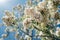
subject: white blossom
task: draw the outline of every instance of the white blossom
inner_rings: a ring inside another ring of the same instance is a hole
[[[57,21],[57,25],[60,24],[60,21],[58,19]]]
[[[44,34],[43,33],[41,30],[39,34],[40,36]]]
[[[29,37],[28,35],[25,35],[25,39]]]
[[[9,35],[7,34],[2,34],[2,37],[5,38]]]
[[[12,28],[8,31],[13,32],[17,30],[14,28]]]
[[[9,16],[14,16],[13,13],[7,10],[5,10],[5,15],[11,17]]]
[[[20,37],[19,32],[16,32],[15,37],[15,38],[19,39]]]
[[[42,29],[46,27],[46,25],[43,21],[41,24]]]
[[[28,28],[31,22],[32,18],[26,18],[23,22],[23,24],[24,28]]]
[[[14,14],[7,11],[6,12],[5,11],[6,15],[2,17],[3,20],[6,26],[11,26],[12,24],[15,25],[16,24],[15,19],[16,21],[16,17],[13,15]]]
[[[57,26],[56,34],[59,38],[60,35],[60,28],[58,27]]]
[[[33,16],[33,15],[35,12],[33,7],[29,7],[31,8],[25,8],[24,13],[26,15]]]
[[[41,10],[43,10],[45,8],[46,4],[46,2],[44,0],[43,2],[39,2],[37,8]]]
[[[30,40],[32,39],[27,35],[25,35],[25,39]]]
[[[2,38],[0,38],[0,40],[5,40]]]
[[[18,4],[17,6],[17,10],[21,11],[23,7],[21,6],[23,5]]]

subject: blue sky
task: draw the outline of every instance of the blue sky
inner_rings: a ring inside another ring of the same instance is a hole
[[[6,0],[8,1],[4,3],[0,3],[0,18],[4,12],[4,10],[12,10],[12,7],[16,6],[18,4],[22,4],[23,5],[24,4],[26,0]]]
[[[18,4],[24,4],[25,2],[25,0],[10,0],[5,3],[1,3],[0,6],[0,10],[4,10],[7,9],[11,10],[13,6],[16,6]]]

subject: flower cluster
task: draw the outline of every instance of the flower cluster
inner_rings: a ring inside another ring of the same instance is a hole
[[[58,26],[57,28],[56,34],[59,38],[60,36],[60,28]]]
[[[18,10],[20,13],[22,13],[21,10],[23,11],[22,19],[24,20],[20,21],[21,18],[19,15],[18,18],[15,17],[15,15],[12,13],[13,12],[5,11],[5,16],[3,16],[3,18],[2,18],[6,26],[12,26],[13,24],[14,26],[16,25],[19,26],[17,29],[17,30],[21,30],[21,29],[19,28],[21,25],[20,26],[19,25],[17,25],[17,22],[18,22],[18,24],[22,23],[22,26],[23,27],[22,30],[24,30],[23,32],[27,35],[25,35],[25,39],[27,39],[27,40],[31,40],[31,37],[33,37],[30,35],[30,33],[28,33],[29,30],[31,32],[31,30],[36,29],[37,31],[36,32],[38,32],[38,33],[36,33],[37,35],[34,36],[39,36],[42,40],[60,40],[60,28],[56,27],[56,24],[58,25],[58,24],[60,24],[60,23],[57,22],[60,22],[60,21],[57,21],[60,20],[60,15],[59,15],[59,12],[56,11],[58,10],[58,7],[57,7],[60,4],[60,0],[45,0],[41,2],[38,2],[39,0],[35,0],[33,1],[33,0],[27,0],[27,3],[26,6],[24,5],[24,8],[21,5],[17,5],[15,8],[12,9]],[[16,38],[20,39],[19,32],[17,32],[15,36]],[[38,3],[36,3],[36,5],[35,4],[33,4],[34,1],[37,1]],[[14,31],[13,28],[10,31]],[[6,35],[3,36],[5,37]],[[27,33],[25,33],[27,31]],[[32,35],[33,33],[31,33]],[[16,20],[16,19],[18,19]],[[25,31],[25,30],[27,30]],[[25,32],[24,32],[25,31]]]
[[[54,36],[57,35],[57,36],[60,35],[60,34],[57,33],[60,33],[58,29],[58,32],[56,32],[57,31],[54,25],[55,25],[57,20],[59,20],[60,19],[59,13],[57,11],[58,8],[56,7],[56,5],[54,4],[55,0],[47,0],[40,2],[37,5],[34,6],[26,7],[24,11],[24,17],[25,17],[25,19],[23,20],[23,25],[25,28],[28,28],[30,26],[31,27],[31,25],[30,25],[32,23],[33,27],[40,31],[41,33],[38,33],[40,34],[43,35],[44,38],[46,36],[47,38],[45,39],[48,40],[49,37],[50,37],[50,35],[54,35]],[[51,38],[51,40],[56,40],[54,38]],[[25,16],[27,16],[26,18]],[[48,38],[47,36],[49,36]],[[32,21],[32,20],[34,20]],[[51,21],[51,20],[53,20]],[[34,22],[34,21],[36,21]],[[44,33],[42,34],[42,33]],[[32,19],[32,20],[31,19]],[[55,28],[55,29],[54,29]],[[56,31],[55,31],[56,30]],[[54,31],[55,31],[55,32]],[[52,37],[52,36],[51,36]]]
[[[26,18],[23,22],[24,29],[27,29],[31,24],[32,18]]]
[[[16,21],[15,23],[16,19],[16,18],[13,14],[13,13],[6,10],[5,12],[5,16],[2,17],[4,18],[2,18],[4,22],[5,25],[8,26],[16,25]]]

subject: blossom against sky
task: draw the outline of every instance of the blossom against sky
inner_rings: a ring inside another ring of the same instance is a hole
[[[0,21],[1,23],[1,18],[3,15],[4,14],[4,10],[10,10],[11,11],[13,7],[17,5],[18,4],[23,4],[21,5],[25,4],[26,0],[1,0],[3,1],[0,0]]]
[[[0,25],[2,23],[2,19],[1,19],[4,14],[4,12],[5,10],[10,10],[11,11],[12,10],[12,7],[16,6],[17,4],[22,4],[22,5],[25,4],[25,2],[26,0],[0,0]],[[1,36],[4,33],[4,29],[6,28],[4,26],[1,27],[1,26],[0,26],[0,38]],[[13,35],[14,33],[11,33],[8,38],[4,40],[16,40],[13,38]],[[12,37],[11,37],[11,34],[12,34]],[[12,39],[13,38],[13,39]]]

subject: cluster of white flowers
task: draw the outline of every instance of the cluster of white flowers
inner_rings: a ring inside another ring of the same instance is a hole
[[[22,6],[18,4],[17,7],[18,10],[21,10],[22,8]]]
[[[8,11],[5,11],[5,16],[2,17],[4,18],[2,18],[4,22],[5,25],[7,26],[16,25],[15,21],[16,17],[13,15],[14,14]]]
[[[43,35],[43,33],[44,32],[40,31],[39,36]]]
[[[41,13],[42,10],[45,10],[46,2],[44,0],[43,2],[39,2],[37,6],[34,7],[34,6],[26,8],[25,7],[24,14],[26,16],[28,16],[34,20],[38,22],[41,22],[43,19],[44,21],[44,19]],[[23,22],[24,24],[22,25],[27,26],[28,22],[27,24],[27,21],[24,20]],[[28,20],[30,20],[29,18]],[[41,6],[41,4],[42,4],[42,5]],[[26,17],[26,19],[27,19],[27,18]],[[25,22],[26,22],[26,23],[25,24]]]
[[[13,7],[13,10],[16,10],[21,11],[23,9],[22,5],[18,4],[18,5]]]
[[[39,34],[38,35],[41,36],[41,35],[44,35],[44,32],[45,34],[49,34],[49,36],[51,35],[52,36],[55,35],[57,36],[60,37],[60,28],[53,29],[55,28],[54,26],[56,25],[54,25],[55,21],[58,21],[59,22],[59,19],[60,17],[59,17],[59,14],[57,15],[57,7],[56,7],[54,2],[57,2],[60,1],[60,0],[44,0],[42,2],[38,2],[38,1],[40,1],[40,0],[34,0],[34,1],[37,1],[38,3],[37,3],[37,5],[35,5],[32,3],[33,0],[27,0],[27,3],[24,8],[20,5],[19,4],[15,8],[12,9],[18,10],[21,13],[21,9],[24,9],[22,10],[24,14],[23,17],[22,17],[23,21],[22,21],[23,27],[24,27],[24,32],[25,30],[29,29],[29,31],[31,31],[30,29],[32,29],[34,28],[37,29],[39,31]],[[18,19],[16,20],[16,18],[15,15],[12,12],[9,12],[9,11],[5,11],[5,16],[4,15],[2,19],[3,19],[4,23],[6,26],[11,26],[14,25],[15,26],[17,25],[17,20],[19,21],[18,23],[20,23],[20,16],[19,16],[19,20]],[[11,28],[10,30],[8,27],[9,31],[13,32],[13,31],[18,31],[19,29],[16,27],[16,28]],[[19,39],[20,38],[19,32],[16,32],[15,37]],[[25,35],[25,39],[27,39],[27,40],[31,40],[31,38],[28,35]],[[6,34],[3,35],[3,37],[7,36]],[[45,37],[46,39],[50,39],[48,37]],[[54,33],[53,30],[56,30]],[[60,24],[60,23],[57,23],[57,24]],[[45,35],[45,36],[48,36],[48,35]],[[55,20],[56,18],[57,20]],[[51,40],[53,39],[51,38]],[[26,7],[26,6],[28,6]],[[51,24],[51,23],[53,23]],[[37,26],[35,27],[35,26]],[[18,29],[16,30],[16,29]],[[51,32],[49,33],[49,32]],[[58,17],[57,16],[58,16]],[[54,19],[54,20],[53,20]],[[52,21],[51,20],[52,20]],[[53,21],[54,21],[54,22]],[[52,26],[53,26],[53,27]],[[54,28],[53,27],[54,27]],[[29,29],[30,28],[30,29]]]
[[[26,18],[23,22],[24,29],[27,29],[31,24],[31,22],[32,18]]]
[[[30,39],[32,38],[27,35],[25,35],[25,39],[30,40],[32,40]]]
[[[2,37],[5,38],[9,35],[7,34],[3,34]]]
[[[55,28],[58,30],[56,30],[56,34],[59,38],[60,36],[60,28],[59,27]]]
[[[49,0],[48,2],[48,6],[47,4],[49,11],[49,12],[51,16],[51,18],[55,18],[54,17],[57,11],[57,8],[54,6],[53,1]]]
[[[33,7],[29,7],[31,8],[25,8],[24,13],[26,15],[33,16],[35,12],[35,11]]]
[[[43,2],[39,2],[37,6],[37,10],[44,10],[45,6],[46,6],[46,2],[44,0]]]

